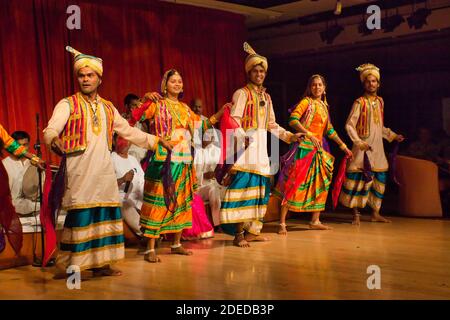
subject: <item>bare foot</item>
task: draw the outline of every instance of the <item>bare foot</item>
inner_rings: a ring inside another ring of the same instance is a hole
[[[238,234],[236,234],[234,239],[233,241],[233,245],[243,248],[250,247],[249,243],[246,240],[242,233]]]
[[[371,222],[378,222],[387,223],[391,223],[391,220],[389,220],[385,218],[380,215],[373,215],[371,219]]]
[[[181,246],[176,248],[171,248],[171,253],[174,254],[187,255],[191,255],[194,253],[191,251],[189,251],[185,249]]]
[[[287,235],[287,230],[286,225],[285,223],[281,223],[279,226],[278,232],[276,232],[280,235]]]
[[[146,252],[144,256],[144,260],[145,260],[151,263],[156,263],[161,262],[161,259],[156,255],[156,251],[149,251],[151,252]]]
[[[255,235],[250,233],[248,233],[245,235],[245,239],[247,242],[260,241],[264,242],[265,241],[270,241],[270,238],[268,237],[263,236],[259,235]]]
[[[94,277],[111,276],[121,276],[122,274],[121,270],[113,269],[111,267],[107,267],[105,268],[94,268],[93,271],[93,275]]]
[[[310,229],[317,230],[332,230],[332,228],[328,226],[321,223],[311,223],[309,224],[310,228]]]
[[[360,214],[355,214],[352,222],[352,225],[360,226]]]

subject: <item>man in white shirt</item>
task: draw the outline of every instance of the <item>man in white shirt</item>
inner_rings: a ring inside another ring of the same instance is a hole
[[[194,162],[198,184],[198,188],[197,192],[205,202],[208,201],[210,206],[213,223],[215,227],[220,225],[220,213],[221,201],[224,196],[226,188],[220,185],[215,178],[214,172],[216,167],[220,160],[221,150],[216,144],[210,142],[202,149],[196,149],[196,152]]]
[[[126,109],[126,112],[123,117],[130,121],[132,111],[140,106],[141,104],[139,97],[136,94],[130,93],[125,96],[124,101],[124,105]],[[148,150],[132,144],[129,150],[129,154],[133,156],[140,162],[144,159],[146,155]],[[145,132],[149,132],[139,120],[134,126],[139,129]]]
[[[131,143],[122,138],[118,137],[116,142],[115,151],[110,155],[115,169],[119,190],[119,194],[122,204],[122,214],[123,218],[132,231],[139,236],[143,235],[140,229],[140,211],[143,203],[144,181],[144,173],[138,160],[129,153]]]
[[[26,215],[31,214],[40,210],[40,204],[37,200],[37,194],[35,200],[25,197],[23,190],[23,178],[26,171],[31,165],[30,160],[24,157],[20,159],[13,155],[11,155],[2,160],[4,166],[8,174],[9,180],[9,186],[11,191],[12,201],[17,213],[21,215]],[[28,150],[30,141],[30,137],[28,133],[24,131],[16,131],[10,136],[14,139],[21,145],[25,146]]]
[[[205,202],[208,201],[211,209],[211,213],[214,226],[220,225],[220,215],[221,199],[223,198],[226,188],[222,186],[216,181],[214,172],[217,165],[219,163],[221,154],[220,143],[218,135],[214,130],[216,129],[206,130],[205,134],[198,132],[200,140],[195,140],[195,151],[194,166],[195,166],[198,188],[197,192]],[[192,99],[191,106],[192,110],[203,118],[205,118],[202,114],[202,101],[198,98]]]

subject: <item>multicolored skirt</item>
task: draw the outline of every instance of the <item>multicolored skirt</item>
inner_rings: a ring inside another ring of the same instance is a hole
[[[283,200],[285,193],[285,188],[288,180],[299,178],[298,187],[289,198],[286,203],[290,211],[299,212],[308,212],[321,211],[325,210],[325,206],[329,189],[332,181],[334,158],[332,155],[323,149],[315,153],[312,158],[309,166],[305,168],[305,172],[295,172],[297,167],[296,165],[298,161],[309,161],[304,159],[315,149],[299,146],[296,152],[294,161],[291,165],[286,176],[280,175],[277,185],[274,191],[274,196]],[[300,173],[301,177],[298,176]]]
[[[264,176],[252,173],[237,171],[231,183],[228,187],[221,205],[220,216],[220,220],[222,224],[246,222],[263,219],[265,215],[270,195],[270,179]]]
[[[383,172],[373,172],[373,179],[369,182],[365,182],[362,172],[347,172],[343,187],[339,199],[341,204],[349,208],[364,208],[368,204],[373,209],[379,211],[384,197],[385,187],[388,175],[387,171]]]
[[[124,246],[123,225],[120,207],[96,207],[94,208],[69,210],[66,217],[59,252],[56,261],[58,268],[65,269],[72,265],[76,265],[82,270],[93,268],[99,268],[113,263],[124,258]]]
[[[192,164],[180,162],[171,162],[171,169],[173,180],[175,184],[176,203],[177,203],[176,209],[172,212],[167,209],[164,199],[164,191],[161,172],[164,162],[156,161],[152,161],[149,165],[145,176],[144,197],[144,202],[141,211],[140,223],[142,232],[145,237],[154,238],[159,238],[161,234],[174,233],[180,232],[184,229],[192,227],[192,207],[193,195],[196,189],[195,174]]]

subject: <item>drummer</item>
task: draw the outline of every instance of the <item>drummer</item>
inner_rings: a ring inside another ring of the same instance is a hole
[[[23,216],[32,214],[40,211],[40,204],[38,200],[38,176],[37,169],[31,165],[30,160],[24,157],[20,159],[13,155],[11,155],[2,160],[4,166],[8,174],[9,180],[9,186],[11,191],[12,201],[17,213]],[[28,133],[24,131],[16,131],[10,136],[14,139],[21,145],[25,146],[28,150],[30,141],[30,137]]]

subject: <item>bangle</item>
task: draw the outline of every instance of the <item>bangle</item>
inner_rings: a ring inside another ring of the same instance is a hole
[[[210,117],[209,121],[210,121],[212,125],[216,124],[218,121],[216,117],[214,116],[216,115],[214,115]]]
[[[41,160],[38,156],[34,155],[33,156],[30,160],[32,165],[35,165],[41,161],[39,160]]]
[[[306,136],[307,138],[311,138],[313,136],[312,132],[308,131],[307,130]]]
[[[343,143],[339,145],[339,147],[342,151],[343,150],[347,149],[347,145],[344,143]]]

